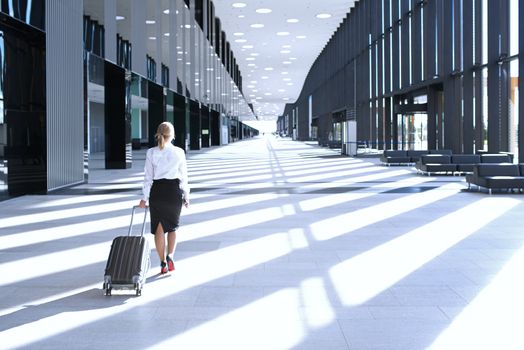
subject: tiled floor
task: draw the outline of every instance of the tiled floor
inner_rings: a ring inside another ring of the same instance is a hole
[[[176,255],[176,272],[161,278],[155,251],[151,252],[153,265],[141,297],[119,292],[108,298],[102,291],[103,273],[112,238],[126,233],[131,206],[138,202],[145,151],[135,153],[133,169],[104,171],[99,158],[90,162],[90,183],[45,196],[27,196],[0,202],[0,349],[362,349],[524,349],[524,194],[468,192],[462,176],[432,177],[416,175],[412,167],[381,167],[376,158],[348,158],[311,144],[263,137],[226,146],[188,154],[193,199],[189,209],[184,210]]]

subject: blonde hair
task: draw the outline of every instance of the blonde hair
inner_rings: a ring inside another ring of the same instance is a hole
[[[173,125],[169,122],[163,122],[158,126],[156,135],[155,136],[159,148],[162,149],[164,148],[165,144],[170,142],[174,137],[174,129]]]

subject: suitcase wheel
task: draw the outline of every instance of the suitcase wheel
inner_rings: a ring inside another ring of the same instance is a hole
[[[136,296],[141,296],[141,289],[137,289],[136,292]]]

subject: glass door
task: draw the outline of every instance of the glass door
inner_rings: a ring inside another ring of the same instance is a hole
[[[427,113],[413,113],[411,114],[403,114],[398,120],[398,142],[401,147],[398,147],[403,150],[428,150],[427,137]]]

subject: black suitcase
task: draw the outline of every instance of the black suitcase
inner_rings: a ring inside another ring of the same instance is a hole
[[[111,295],[112,289],[134,290],[137,296],[141,295],[142,288],[146,281],[147,273],[150,267],[150,251],[148,241],[144,234],[148,208],[145,209],[141,235],[132,237],[131,232],[135,211],[138,206],[134,206],[132,211],[131,220],[127,236],[118,236],[113,240],[110,251],[105,270],[103,288],[105,291],[105,295]]]

